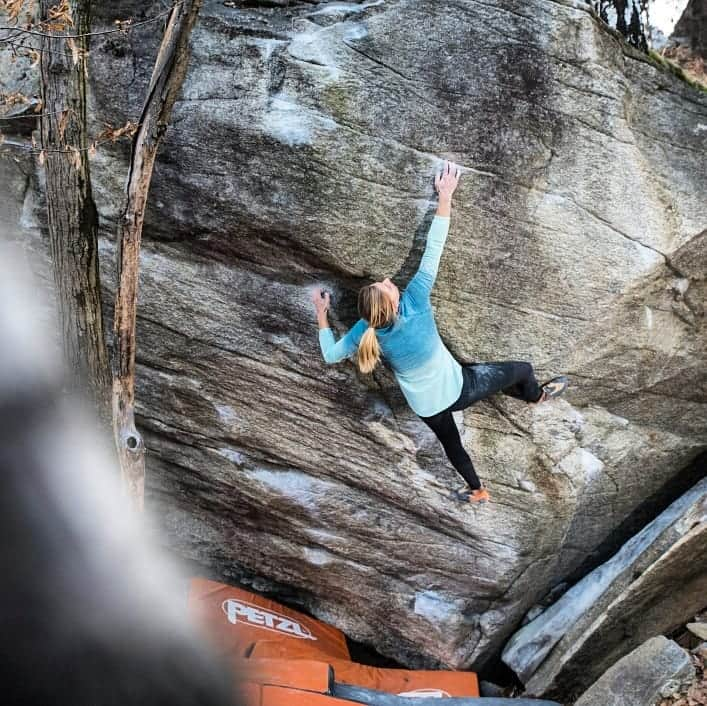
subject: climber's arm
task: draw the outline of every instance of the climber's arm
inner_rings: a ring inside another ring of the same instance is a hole
[[[361,319],[337,342],[332,331],[329,327],[319,329],[319,339],[320,345],[324,359],[328,364],[336,363],[350,356],[355,352],[362,337],[368,326],[367,322]]]
[[[327,313],[330,305],[330,297],[328,292],[323,292],[318,288],[313,291],[312,297],[317,313],[319,329],[319,342],[323,357],[327,364],[337,363],[353,354],[357,349],[359,343],[367,327],[367,323],[361,319],[337,342],[329,325]]]
[[[439,200],[437,210],[428,233],[425,250],[420,265],[416,274],[410,282],[405,293],[410,297],[414,304],[421,304],[428,297],[435,282],[442,253],[449,229],[452,195],[459,181],[460,172],[456,166],[447,162],[441,176],[437,175],[435,179],[435,187],[439,194]]]
[[[448,233],[450,220],[449,216],[440,216],[438,207],[438,212],[434,217],[427,236],[426,246],[417,272],[414,279],[419,279],[421,284],[427,289],[431,289],[437,276],[439,264]]]

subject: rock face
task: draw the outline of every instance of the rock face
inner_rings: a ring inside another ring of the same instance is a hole
[[[653,706],[663,698],[670,696],[694,678],[695,671],[688,653],[674,642],[660,636],[647,641],[620,660],[609,669],[575,702],[575,706]]]
[[[670,43],[686,45],[695,55],[707,61],[707,2],[703,0],[689,0],[674,29]]]
[[[702,640],[707,641],[707,623],[703,622],[699,622],[695,623],[687,623],[687,629],[696,636]]]
[[[195,32],[189,75],[157,163],[146,224],[138,327],[138,401],[148,447],[148,498],[177,552],[237,576],[256,575],[290,589],[313,613],[410,666],[480,666],[496,653],[530,606],[571,572],[649,498],[673,499],[664,486],[706,447],[704,281],[707,247],[704,206],[707,97],[654,66],[605,28],[580,0],[375,0],[359,3],[270,1],[240,3],[207,1]],[[388,274],[403,286],[417,265],[434,207],[433,174],[447,156],[464,168],[434,298],[440,332],[461,361],[521,359],[533,360],[542,379],[565,372],[573,384],[565,400],[531,409],[502,396],[459,415],[467,445],[495,501],[481,508],[465,508],[447,500],[456,478],[431,432],[410,412],[387,369],[363,377],[349,363],[327,368],[320,356],[308,287],[318,282],[333,292],[333,325],[340,334],[355,320],[356,288]],[[91,99],[97,128],[138,116],[159,34],[149,24],[126,35],[109,35],[94,42]],[[113,235],[127,163],[127,146],[108,146],[94,161],[94,190],[104,222],[103,267],[110,290]],[[99,11],[98,24],[156,13],[162,6],[123,1]]]
[[[571,588],[553,605],[514,635],[504,650],[503,659],[521,678],[529,694],[561,696],[566,700],[579,690],[585,688],[608,667],[645,639],[658,633],[668,632],[689,619],[704,606],[707,589],[707,479],[704,479],[623,546],[618,553]]]

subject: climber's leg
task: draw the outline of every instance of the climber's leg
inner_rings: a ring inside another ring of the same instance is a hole
[[[503,394],[528,402],[536,402],[540,399],[542,391],[540,386],[536,378],[532,365],[528,362],[514,361],[509,363],[501,363],[498,365],[507,365],[511,366],[511,376],[517,377],[517,381],[506,388],[502,389]]]
[[[460,399],[449,409],[456,410],[463,409],[478,401],[500,392],[528,402],[537,402],[541,397],[542,391],[537,381],[531,363],[516,361],[477,363],[463,366],[464,384]]]
[[[481,489],[481,483],[475,471],[471,460],[462,444],[458,429],[452,415],[451,411],[446,410],[433,416],[421,418],[432,430],[440,441],[450,462],[461,476],[465,479],[471,490]]]

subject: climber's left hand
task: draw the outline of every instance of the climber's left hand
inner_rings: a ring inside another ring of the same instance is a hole
[[[312,299],[318,316],[322,316],[326,314],[330,306],[330,297],[329,293],[318,287],[315,287],[312,291]]]

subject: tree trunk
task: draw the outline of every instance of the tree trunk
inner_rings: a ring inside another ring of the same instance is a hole
[[[49,238],[65,356],[69,371],[71,388],[84,394],[88,393],[105,428],[110,426],[110,372],[104,335],[98,262],[98,215],[92,195],[87,143],[86,108],[86,71],[88,36],[73,40],[76,48],[72,51],[66,40],[61,38],[44,38],[41,56],[41,91],[44,115],[41,120],[41,140],[45,164]],[[80,34],[90,31],[90,0],[75,0],[70,3],[74,27],[63,33]],[[55,0],[40,0],[40,19],[46,20],[49,8],[55,5]]]
[[[135,331],[140,242],[148,193],[156,154],[160,140],[170,121],[172,108],[185,78],[189,56],[189,38],[203,0],[185,0],[171,10],[169,15],[137,131],[133,139],[130,165],[126,187],[126,200],[118,235],[118,286],[116,294],[114,325],[115,349],[113,387],[113,413],[114,433],[124,482],[135,508],[142,510],[144,503],[144,484],[145,478],[144,443],[135,425],[134,414],[135,353],[136,347]]]

